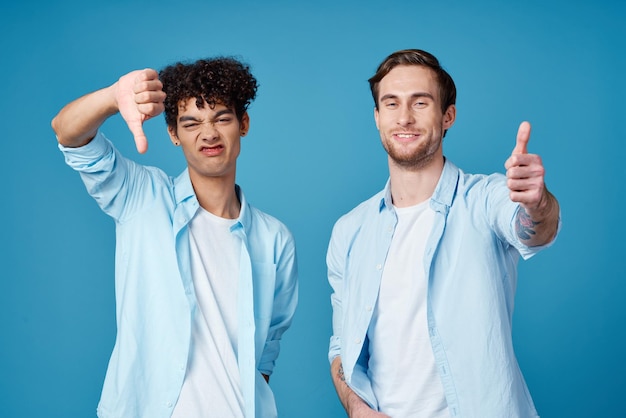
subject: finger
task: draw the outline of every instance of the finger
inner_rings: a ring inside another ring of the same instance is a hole
[[[143,130],[142,123],[140,120],[127,121],[129,129],[133,135],[136,145],[136,147],[139,153],[142,154],[146,152],[148,148],[148,143],[147,138]]]
[[[135,100],[142,95],[149,97],[150,93],[157,92],[162,90],[162,84],[158,78],[158,74],[155,70],[149,69],[145,69],[136,71],[137,74],[133,81],[132,87],[132,91],[136,96]]]
[[[158,73],[156,70],[149,68],[145,68],[145,69],[137,71],[137,76],[135,80],[137,84],[138,83],[144,81],[158,80]]]
[[[137,103],[137,109],[143,119],[143,122],[147,121],[147,120],[159,115],[164,111],[164,105],[162,100],[158,101],[160,99],[149,99],[155,101],[150,101],[143,103]]]
[[[531,125],[525,121],[520,124],[517,135],[516,144],[512,154],[527,154],[528,152],[527,146],[530,137]]]

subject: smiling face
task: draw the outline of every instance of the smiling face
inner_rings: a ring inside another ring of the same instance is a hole
[[[234,111],[219,103],[212,107],[205,102],[203,107],[198,108],[196,98],[191,98],[179,103],[176,127],[167,127],[171,140],[176,145],[181,145],[188,165],[191,180],[206,178],[223,178],[234,183],[236,171],[236,161],[240,152],[240,137],[247,133],[249,126],[249,118],[247,112],[242,116],[241,123],[237,118]]]
[[[378,106],[375,110],[375,121],[380,134],[382,143],[389,156],[390,162],[399,167],[409,169],[420,169],[426,167],[435,160],[443,160],[442,142],[444,131],[453,125],[456,111],[454,104],[450,106],[442,113],[438,82],[434,71],[424,66],[412,65],[401,65],[393,68],[380,82],[378,88]]]

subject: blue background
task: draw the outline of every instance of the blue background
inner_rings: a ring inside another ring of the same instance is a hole
[[[301,276],[301,299],[295,320],[284,340],[272,382],[281,417],[345,417],[330,380],[326,356],[331,327],[330,288],[326,282],[325,252],[333,223],[339,216],[383,187],[387,177],[386,159],[373,120],[373,105],[366,80],[385,56],[398,49],[418,47],[434,53],[457,81],[459,117],[445,139],[444,153],[467,172],[499,172],[513,148],[519,121],[529,120],[533,126],[529,150],[541,155],[547,168],[546,183],[562,204],[563,230],[555,246],[521,265],[514,323],[514,337],[519,360],[539,412],[544,417],[624,417],[623,396],[626,385],[625,292],[623,198],[625,143],[626,8],[623,2],[599,1],[440,2],[402,1],[318,1],[314,3],[231,1],[83,1],[43,3],[13,2],[0,6],[2,153],[2,230],[0,312],[0,417],[93,417],[115,335],[113,271],[114,225],[87,194],[78,176],[65,165],[49,123],[58,110],[71,99],[110,84],[126,71],[219,54],[236,55],[250,63],[260,83],[259,97],[250,108],[251,128],[243,143],[237,177],[251,203],[285,221],[297,238]],[[175,175],[184,168],[183,155],[168,141],[162,116],[146,123],[150,152],[139,156],[119,115],[105,122],[104,129],[126,155]]]

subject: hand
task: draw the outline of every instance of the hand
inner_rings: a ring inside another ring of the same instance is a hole
[[[336,356],[331,363],[331,376],[340,400],[350,418],[389,418],[389,416],[374,410],[349,387],[346,382],[340,356]]]
[[[558,201],[547,189],[544,180],[545,170],[540,157],[534,154],[529,154],[527,148],[530,135],[530,123],[522,122],[518,130],[516,145],[511,155],[505,164],[507,180],[507,185],[510,191],[510,199],[520,204],[521,208],[517,213],[515,227],[518,236],[527,246],[534,246],[543,245],[551,241],[556,235],[559,223],[560,211]]]
[[[529,214],[539,208],[546,193],[544,181],[545,170],[541,158],[537,155],[528,153],[528,142],[530,137],[531,125],[527,122],[522,122],[518,129],[516,146],[505,164],[507,180],[507,185],[510,190],[510,199],[514,202],[518,202]]]
[[[359,407],[352,409],[349,413],[349,418],[391,418],[384,413],[378,412],[370,408],[367,404],[364,404]]]
[[[126,122],[133,136],[139,153],[146,153],[148,146],[148,142],[143,130],[143,123],[149,119],[160,114],[164,109],[164,104],[165,94],[162,89],[162,84],[158,77],[158,73],[152,69],[145,69],[131,72],[121,77],[114,86],[114,93],[120,114]]]

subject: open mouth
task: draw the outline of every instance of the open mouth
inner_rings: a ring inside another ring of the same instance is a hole
[[[214,146],[205,146],[200,149],[200,152],[205,155],[210,156],[214,156],[218,155],[222,153],[224,149],[224,145],[216,145]]]
[[[420,134],[414,133],[395,133],[394,136],[397,140],[403,142],[407,142],[418,138]]]

